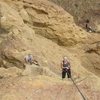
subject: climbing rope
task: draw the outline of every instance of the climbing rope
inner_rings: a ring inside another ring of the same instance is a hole
[[[83,94],[80,90],[79,88],[74,81],[72,77],[71,79],[72,81],[75,86],[80,94],[82,96],[83,100],[87,100]],[[62,86],[60,90],[57,94],[55,100],[57,100],[58,96],[60,95],[63,88]]]
[[[71,79],[72,81],[75,86],[80,94],[82,96],[83,100],[86,100],[85,96],[84,96],[76,84],[73,79],[72,77]]]

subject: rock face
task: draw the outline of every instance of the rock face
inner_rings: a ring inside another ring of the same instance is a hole
[[[60,64],[63,56],[67,56],[71,62],[72,70],[72,75],[75,81],[80,88],[87,99],[92,100],[99,100],[100,98],[99,96],[100,92],[99,78],[85,69],[84,66],[94,68],[94,60],[96,61],[97,67],[95,64],[95,68],[100,68],[100,62],[99,64],[100,54],[100,50],[99,45],[96,41],[100,41],[100,35],[91,33],[91,34],[87,33],[86,31],[79,27],[75,24],[72,16],[61,8],[50,2],[46,0],[0,0],[0,18],[1,22],[0,29],[0,82],[0,96],[1,100],[32,100],[34,97],[34,100],[48,100],[55,100],[55,98],[59,98],[59,100],[66,100],[67,97],[70,100],[81,100],[82,98],[75,87],[73,85],[71,81],[68,82],[67,80],[63,81],[61,79],[61,73]],[[32,54],[34,59],[37,60],[40,66],[32,65],[26,65],[24,59],[24,58],[28,53]],[[66,94],[69,92],[68,96]],[[45,98],[45,93],[47,95]],[[90,71],[93,72],[93,70]]]
[[[86,45],[84,48],[85,52],[85,54],[83,54],[82,61],[81,59],[83,66],[85,66],[90,70],[96,74],[98,75],[98,71],[100,70],[100,65],[99,61],[100,57],[100,42],[96,42],[96,43],[90,45]],[[91,68],[91,66],[92,66],[92,67]]]
[[[84,28],[85,28],[87,18],[90,21],[89,26],[91,26],[94,31],[95,29],[95,32],[100,32],[100,23],[99,25],[100,20],[99,17],[100,19],[99,10],[100,12],[100,7],[98,6],[100,3],[100,1],[96,0],[87,0],[89,1],[85,0],[86,1],[82,0],[79,1],[75,0],[48,0],[51,1],[61,6],[62,7],[74,17],[76,23]],[[99,57],[100,57],[99,53],[100,51],[98,47],[96,47],[99,43],[100,39],[100,35],[98,34],[93,33],[89,35],[88,36],[88,41],[85,41],[85,45],[80,46],[83,48],[79,51],[78,49],[78,53],[79,57],[81,55],[80,59],[83,59],[81,60],[84,67],[85,65],[86,67],[87,68],[90,70],[91,68],[91,71],[96,73],[96,75],[99,71],[98,68],[100,68]],[[89,50],[89,51],[87,50],[88,48]],[[81,51],[82,49],[82,53]],[[91,48],[92,47],[94,48]],[[77,50],[76,51],[77,53]]]
[[[0,80],[0,91],[3,91],[1,92],[0,93],[1,100],[20,100],[18,99],[23,100],[23,99],[26,100],[33,100],[33,99],[37,100],[41,99],[42,100],[56,100],[54,99],[61,100],[82,100],[82,98],[81,96],[75,87],[72,82],[63,81],[56,78],[52,78],[45,76],[38,76],[34,78],[33,76],[28,77],[26,76],[20,76],[22,77],[10,78],[5,80],[5,79]],[[93,100],[99,100],[100,96],[100,92],[98,91],[99,92],[94,91],[94,86],[98,84],[94,84],[93,83],[98,80],[93,79],[88,81],[92,82],[90,83],[87,82],[88,78],[83,82],[85,83],[81,82],[79,86],[86,99]],[[91,78],[90,76],[89,78]],[[5,91],[6,89],[6,93]]]
[[[2,93],[0,93],[0,95],[4,94],[1,98],[1,100],[20,100],[18,99],[23,100],[23,99],[26,100],[33,100],[33,99],[37,100],[41,99],[42,100],[53,100],[57,99],[62,100],[63,97],[63,100],[67,100],[65,99],[67,98],[74,93],[77,96],[71,96],[71,100],[75,99],[76,100],[81,100],[81,96],[80,96],[77,91],[76,93],[77,90],[72,86],[71,88],[71,84],[66,84],[66,82],[59,81],[56,79],[43,76],[41,77],[39,76],[35,78],[30,77],[26,77],[16,78],[18,80],[17,82],[13,80],[13,78],[8,79],[4,84],[3,81],[5,80],[1,81],[0,79],[0,86],[4,85],[4,87],[8,87],[6,89],[8,92],[5,93],[5,88],[4,88],[0,87],[0,91],[1,89]],[[69,93],[68,95],[64,95],[67,94],[68,91]],[[5,84],[5,83],[9,83],[7,84]],[[67,89],[69,88],[70,90]]]
[[[67,11],[74,16],[76,23],[78,23],[78,25],[82,25],[80,26],[85,27],[85,23],[88,18],[90,21],[90,25],[96,32],[100,32],[100,23],[99,25],[100,19],[99,20],[100,16],[100,12],[99,14],[100,10],[100,5],[99,7],[100,1],[96,0],[84,0],[86,1],[82,0],[79,1],[75,0],[49,0],[52,1],[61,6]]]
[[[68,45],[70,46],[76,44],[80,42],[83,42],[84,38],[86,38],[86,34],[85,33],[81,28],[79,29],[74,23],[74,21],[72,17],[61,8],[59,8],[53,4],[48,4],[46,0],[42,1],[44,0],[35,1],[29,0],[24,0],[23,3],[20,1],[14,2],[16,1],[11,1],[13,2],[12,4],[10,3],[11,6],[18,10],[16,17],[12,15],[13,17],[12,21],[17,19],[16,18],[17,16],[18,20],[17,22],[19,22],[18,24],[16,23],[12,23],[17,26],[20,24],[21,26],[23,23],[23,22],[36,31],[34,32],[38,34],[39,34],[45,37],[54,41],[60,45]],[[2,26],[4,26],[4,23],[2,23]],[[10,12],[13,12],[12,9]],[[9,12],[5,12],[5,13],[9,13]],[[4,14],[2,13],[3,15],[1,16],[4,16]],[[3,20],[2,17],[1,20]],[[20,14],[20,19],[19,17]],[[7,25],[7,20],[6,23]],[[10,21],[10,23],[9,26],[11,23]],[[38,6],[37,4],[38,2]],[[2,7],[1,9],[3,9]],[[19,12],[19,16],[18,14]],[[11,27],[10,25],[9,27]],[[41,3],[42,2],[42,5]],[[4,8],[4,5],[3,6]],[[8,19],[9,21],[9,18]],[[78,32],[79,31],[81,32]]]
[[[47,45],[50,50],[54,47],[55,47],[55,50],[58,49],[57,52],[59,55],[66,55],[63,53],[63,50],[58,51],[60,49],[61,49],[58,45],[54,44],[54,45],[48,40],[48,43],[44,41],[46,41],[47,40],[41,37],[46,37],[46,38],[51,40],[57,43],[58,44],[64,46],[62,45],[68,46],[75,45],[79,43],[84,43],[84,42],[87,38],[88,33],[85,33],[85,31],[75,25],[74,22],[73,18],[61,8],[45,0],[40,1],[42,0],[35,1],[27,0],[22,1],[8,0],[4,2],[4,0],[3,0],[0,2],[1,12],[1,30],[5,30],[4,31],[6,35],[3,35],[5,37],[1,37],[1,47],[0,45],[1,51],[0,50],[1,59],[1,66],[6,67],[6,68],[9,67],[16,66],[22,68],[24,67],[23,61],[24,56],[30,52],[30,53],[34,53],[34,55],[38,55],[41,57],[42,57],[47,60],[52,58],[52,60],[58,57],[51,57],[51,55],[53,55],[54,50],[53,50],[49,52],[45,52],[49,50],[43,50]],[[48,45],[52,45],[50,47],[50,49]],[[46,55],[46,58],[42,56]],[[41,53],[36,53],[37,51]],[[43,54],[40,52],[44,52]],[[3,34],[2,31],[0,32]],[[51,59],[50,62],[51,64]],[[34,31],[35,29],[35,33]],[[42,48],[41,46],[42,44]],[[49,56],[50,54],[50,58]]]

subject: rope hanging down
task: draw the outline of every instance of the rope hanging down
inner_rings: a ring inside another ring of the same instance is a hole
[[[84,96],[76,84],[72,78],[71,79],[72,81],[75,86],[80,94],[82,96],[83,100],[86,100],[85,96]]]

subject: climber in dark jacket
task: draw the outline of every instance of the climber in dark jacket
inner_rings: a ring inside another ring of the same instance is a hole
[[[89,33],[94,32],[95,32],[89,24],[90,24],[90,22],[87,18],[86,23],[86,25],[85,25],[87,32],[91,32]]]
[[[70,63],[67,58],[68,57],[64,57],[62,63],[61,62],[62,74],[62,78],[63,80],[66,76],[66,72],[67,73],[67,77],[70,78],[71,78],[71,72]]]

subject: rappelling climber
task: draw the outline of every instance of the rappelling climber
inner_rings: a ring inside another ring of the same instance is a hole
[[[67,74],[67,78],[71,78],[71,73],[70,62],[69,62],[67,57],[65,56],[62,61],[61,65],[62,71],[62,78],[63,80],[66,76],[66,72]]]
[[[66,72],[67,74],[68,80],[70,78],[73,83],[82,97],[84,99],[82,100],[87,100],[83,94],[80,90],[76,83],[74,81],[72,77],[71,76],[71,68],[70,63],[67,57],[65,56],[62,61],[61,65],[62,71],[62,78],[63,80],[66,76]]]
[[[31,64],[32,66],[32,64],[39,65],[37,61],[33,59],[33,58],[32,54],[27,54],[29,55],[26,55],[24,59],[27,64]]]

